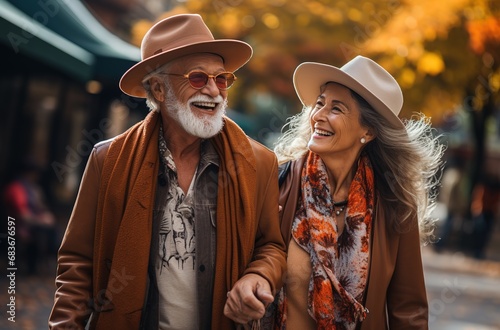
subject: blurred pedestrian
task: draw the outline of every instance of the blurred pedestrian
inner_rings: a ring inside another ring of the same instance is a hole
[[[467,212],[467,186],[466,165],[465,156],[458,154],[452,156],[448,162],[444,170],[438,197],[438,202],[442,204],[446,210],[446,216],[440,221],[440,225],[437,229],[437,240],[434,245],[435,251],[441,252],[450,245],[453,235],[455,229],[463,225],[463,220]]]
[[[289,167],[288,175],[281,187],[282,231],[288,245],[287,278],[277,300],[276,329],[428,329],[428,309],[421,256],[420,245],[429,236],[429,217],[433,200],[430,193],[437,184],[436,173],[440,167],[443,147],[433,135],[429,120],[422,115],[404,123],[398,118],[403,102],[402,91],[395,79],[377,63],[365,57],[358,56],[340,68],[325,64],[306,62],[296,68],[293,78],[295,89],[304,106],[303,111],[290,120],[290,128],[278,141],[275,151],[283,168]]]
[[[3,192],[3,198],[8,216],[14,217],[16,225],[16,236],[19,240],[17,246],[20,253],[18,258],[18,262],[26,261],[26,272],[31,275],[38,274],[40,262],[50,257],[55,257],[57,250],[57,231],[55,217],[48,205],[45,194],[39,183],[41,173],[44,169],[40,164],[30,157],[26,157],[17,168],[18,173],[12,181],[8,184]]]
[[[278,206],[277,160],[272,151],[248,137],[235,123],[225,116],[228,90],[236,79],[234,72],[246,63],[252,55],[252,46],[237,40],[221,39],[215,40],[199,14],[181,14],[161,20],[146,33],[141,46],[142,60],[123,75],[120,82],[121,90],[131,96],[145,98],[151,111],[146,118],[119,136],[96,145],[88,162],[73,211],[59,252],[56,299],[49,322],[51,329],[159,329],[231,329],[264,316],[265,304],[273,301],[273,295],[281,286],[286,260],[285,246],[279,229]]]
[[[485,175],[474,188],[472,193],[471,214],[473,225],[472,242],[473,256],[477,259],[484,259],[486,256],[486,249],[491,239],[494,228],[495,220],[498,214],[500,203],[500,183],[498,179],[492,176]]]

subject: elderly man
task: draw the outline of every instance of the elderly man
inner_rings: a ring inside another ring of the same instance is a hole
[[[120,80],[120,88],[128,95],[144,98],[152,110],[144,120],[117,137],[97,144],[89,159],[74,208],[59,251],[55,301],[49,321],[50,329],[82,328],[86,325],[92,329],[229,329],[261,318],[276,291],[281,287],[285,264],[285,249],[278,222],[277,160],[270,150],[248,138],[236,124],[224,116],[229,88],[236,79],[233,73],[250,59],[253,49],[246,43],[235,40],[215,40],[199,15],[176,15],[158,22],[146,33],[141,46],[142,60],[127,71]]]

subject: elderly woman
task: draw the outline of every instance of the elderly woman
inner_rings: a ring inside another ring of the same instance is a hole
[[[404,123],[398,118],[403,102],[401,89],[393,77],[377,63],[360,55],[340,68],[324,64],[307,62],[298,66],[293,77],[296,91],[305,109],[289,121],[289,130],[278,140],[275,150],[285,174],[280,193],[282,232],[288,244],[288,273],[285,286],[278,295],[275,327],[279,329],[365,329],[426,329],[428,324],[428,309],[421,257],[420,244],[429,239],[431,223],[429,216],[434,200],[437,173],[440,169],[443,147],[433,135],[429,121],[423,114]]]

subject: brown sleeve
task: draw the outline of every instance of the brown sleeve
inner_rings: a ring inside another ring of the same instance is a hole
[[[254,251],[252,261],[249,265],[244,274],[253,273],[257,274],[265,278],[269,282],[273,294],[282,287],[283,275],[285,271],[286,263],[285,243],[283,241],[281,234],[278,216],[278,166],[276,157],[272,153],[256,153],[258,177],[257,196],[257,215],[259,223],[257,230]],[[263,159],[258,158],[263,156],[267,156]]]
[[[390,329],[418,329],[420,330],[428,328],[428,307],[424,277],[420,246],[420,241],[418,228],[415,218],[415,223],[409,232],[401,234],[399,238],[398,252],[393,275],[387,291],[387,307]]]
[[[49,329],[83,329],[92,311],[90,302],[92,293],[92,275],[94,234],[100,173],[101,169],[97,158],[98,150],[94,148],[85,169],[75,204],[58,253],[58,263],[54,304],[49,319]]]

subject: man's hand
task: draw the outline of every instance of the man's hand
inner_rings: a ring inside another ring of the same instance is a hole
[[[254,274],[247,274],[237,281],[227,296],[228,297],[224,308],[224,315],[237,323],[245,324],[252,320],[256,320],[260,319],[264,316],[266,306],[274,300],[269,283],[261,276]]]

